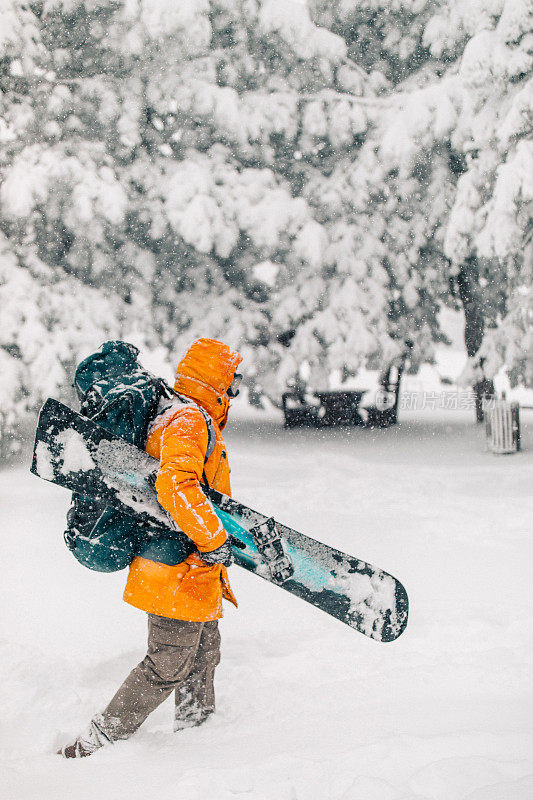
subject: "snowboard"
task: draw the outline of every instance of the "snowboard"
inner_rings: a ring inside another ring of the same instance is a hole
[[[233,551],[236,564],[293,594],[374,640],[389,642],[397,639],[406,627],[408,616],[408,598],[403,585],[390,574],[362,560],[342,552],[280,523],[213,489],[206,492],[233,543]],[[158,502],[154,486],[159,462],[142,450],[118,437],[54,399],[48,399],[41,410],[37,427],[31,473],[68,489],[99,500],[143,522],[154,523],[171,531],[180,531],[174,520]]]

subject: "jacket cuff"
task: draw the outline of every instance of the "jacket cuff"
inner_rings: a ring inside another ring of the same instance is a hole
[[[197,546],[198,551],[201,553],[208,553],[212,552],[222,546],[228,540],[228,536],[225,530],[221,530],[223,531],[215,537],[209,542],[209,546],[201,548]]]

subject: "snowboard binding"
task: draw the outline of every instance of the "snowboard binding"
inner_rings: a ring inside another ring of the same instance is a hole
[[[272,580],[277,583],[282,583],[291,578],[295,571],[291,561],[285,550],[283,543],[281,534],[277,527],[276,521],[272,517],[259,524],[249,529],[249,533],[253,536],[258,550],[265,560],[267,566],[271,574]]]

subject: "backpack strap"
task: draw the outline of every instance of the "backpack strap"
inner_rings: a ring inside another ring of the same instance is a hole
[[[208,433],[208,442],[204,464],[203,472],[202,476],[203,480],[200,484],[206,493],[210,489],[205,470],[205,464],[207,459],[213,454],[216,442],[216,434],[213,422],[209,414],[200,407],[196,406],[203,416],[206,422]]]
[[[198,406],[196,406],[203,416],[206,423],[208,434],[208,442],[205,459],[206,461],[213,453],[215,448],[216,442],[216,434],[213,421],[210,416],[205,410]]]

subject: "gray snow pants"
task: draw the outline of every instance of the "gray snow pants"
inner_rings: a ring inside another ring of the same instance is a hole
[[[131,672],[103,712],[92,720],[108,740],[126,739],[134,733],[149,715],[174,691],[175,695],[175,731],[201,724],[215,709],[214,684],[214,671],[220,660],[220,637],[217,621],[205,622],[189,622],[148,614],[148,648],[146,656]]]

